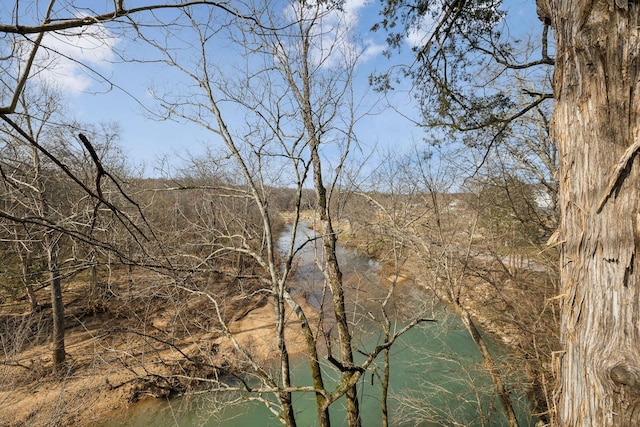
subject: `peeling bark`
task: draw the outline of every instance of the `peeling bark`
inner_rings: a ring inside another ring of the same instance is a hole
[[[554,115],[554,136],[558,144],[560,159],[560,190],[561,292],[564,298],[561,323],[563,354],[560,365],[560,383],[556,395],[557,409],[556,424],[564,426],[588,426],[637,425],[640,394],[636,388],[636,372],[640,372],[640,354],[637,350],[640,334],[638,315],[640,307],[640,281],[637,252],[640,240],[639,219],[640,165],[637,160],[640,126],[638,111],[640,105],[638,62],[640,57],[639,8],[638,3],[616,2],[551,0],[550,5],[552,25],[555,29],[557,52],[554,88],[557,100]]]

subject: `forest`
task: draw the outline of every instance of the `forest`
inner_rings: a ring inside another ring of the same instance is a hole
[[[291,358],[314,349],[321,364],[340,372],[345,368],[328,353],[326,340],[337,341],[332,303],[316,306],[295,281],[297,254],[279,244],[271,262],[264,234],[282,234],[285,226],[299,221],[318,229],[322,224],[312,208],[316,195],[311,189],[264,188],[269,206],[263,217],[248,188],[217,178],[127,179],[102,187],[102,195],[113,204],[131,204],[114,215],[107,207],[77,206],[83,195],[71,193],[74,183],[43,165],[39,176],[25,165],[39,164],[37,156],[23,160],[13,171],[14,182],[40,182],[43,195],[33,194],[34,205],[25,213],[25,187],[15,201],[5,197],[5,210],[35,218],[46,202],[55,231],[40,224],[15,224],[4,229],[2,306],[3,406],[15,414],[15,425],[29,418],[37,424],[91,424],[110,419],[112,408],[124,408],[139,401],[211,392],[211,417],[232,403],[221,398],[231,393],[277,393],[279,372],[271,372],[285,350],[275,346],[274,288],[284,281],[292,301],[283,314],[283,341]],[[508,390],[526,393],[538,413],[546,411],[554,381],[547,367],[557,346],[557,305],[552,301],[558,285],[553,253],[544,247],[554,216],[551,207],[537,207],[530,185],[491,181],[464,193],[438,192],[426,175],[421,182],[414,176],[399,193],[336,188],[331,193],[329,209],[336,240],[381,263],[375,274],[386,284],[379,300],[360,303],[353,298],[353,283],[345,284],[345,311],[352,334],[362,327],[362,317],[373,316],[379,321],[365,328],[378,328],[389,336],[382,346],[419,323],[447,320],[434,306],[446,305],[452,315],[464,318],[471,333],[481,329],[513,350],[508,356],[492,356],[480,334],[477,339],[483,356],[479,369],[492,369]],[[390,414],[389,422],[455,422],[425,408],[410,418],[415,400],[391,395],[388,399],[400,399],[398,414]],[[56,279],[63,302],[59,319],[63,336],[52,346],[56,319],[51,306]],[[381,372],[390,367],[375,353],[354,372]],[[490,426],[503,421],[492,409],[486,409]],[[300,332],[301,322],[309,322],[309,337]],[[127,227],[139,227],[138,243]],[[301,233],[307,246],[317,238]],[[395,167],[408,172],[408,165],[398,162]],[[310,392],[303,386],[292,384],[288,387]],[[360,343],[354,340],[353,351],[361,351]],[[64,396],[52,385],[64,385]],[[264,230],[265,217],[269,219],[269,232]],[[89,172],[87,186],[95,184]],[[31,397],[35,386],[40,399]]]
[[[53,1],[0,5],[2,86],[0,108],[0,410],[7,425],[230,425],[257,405],[264,412],[251,422],[266,425],[328,425],[633,426],[640,422],[640,360],[635,347],[640,331],[636,249],[640,244],[636,155],[640,148],[637,114],[639,4],[632,2],[538,1],[527,6],[497,1],[344,1],[220,2],[207,0],[129,3],[123,0],[85,3]],[[173,129],[174,154],[153,160],[151,151],[142,155],[153,171],[132,162],[132,150],[165,143],[161,130]],[[124,108],[124,98],[139,111],[122,123],[92,119]],[[398,377],[431,373],[404,387]]]

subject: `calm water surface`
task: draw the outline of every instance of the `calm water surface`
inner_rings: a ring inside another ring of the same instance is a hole
[[[439,321],[418,326],[404,336],[391,349],[391,379],[389,404],[392,426],[449,426],[453,425],[476,426],[502,426],[507,424],[501,412],[499,401],[492,397],[492,386],[488,376],[480,367],[481,357],[461,322],[442,308],[435,308],[433,315]],[[217,426],[232,427],[277,426],[282,425],[262,402],[248,401],[250,396],[215,394],[148,402],[136,405],[120,419],[110,421],[105,425],[136,426]],[[378,264],[354,251],[339,247],[339,259],[343,270],[349,304],[374,317],[379,316],[379,301],[386,293],[387,285],[379,283]],[[297,266],[295,292],[304,294],[308,302],[319,308],[327,297],[322,288],[322,274],[316,266],[315,260],[321,251],[310,243],[302,252]],[[383,355],[379,355],[380,369],[368,372],[358,385],[364,427],[381,425],[380,398],[380,381]],[[358,322],[354,337],[359,349],[365,352],[381,342],[382,338],[374,322],[363,322],[364,316]],[[296,405],[298,425],[304,427],[317,425],[313,395],[298,392],[294,397]],[[295,384],[311,385],[311,379],[305,359],[298,356],[293,374]],[[342,400],[331,406],[332,426],[346,426]],[[526,403],[522,397],[519,401],[521,426],[534,425],[535,421],[527,416]],[[241,399],[242,403],[217,411],[224,401]],[[506,350],[494,344],[494,353],[509,357]],[[290,235],[291,229],[280,240],[280,248],[285,248]],[[410,284],[398,290],[407,293],[412,293]],[[314,234],[308,230],[303,230],[301,239]],[[414,408],[401,404],[402,400],[413,403]],[[326,378],[335,372],[328,369]]]

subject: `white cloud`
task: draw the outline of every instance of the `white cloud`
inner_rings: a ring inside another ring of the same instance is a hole
[[[382,54],[385,49],[385,45],[377,44],[372,41],[368,41],[365,45],[364,51],[362,52],[361,61],[364,62],[375,59],[377,57]]]
[[[102,72],[109,69],[115,57],[114,49],[119,40],[106,28],[98,23],[85,28],[82,32],[64,35],[51,33],[46,34],[43,39],[36,60],[33,72],[35,77],[48,84],[54,85],[64,92],[77,93],[88,90],[95,81],[95,76],[92,76],[92,69]]]
[[[333,67],[343,63],[352,61],[357,58],[358,62],[363,62],[373,59],[384,50],[385,46],[375,43],[372,39],[358,40],[355,36],[357,27],[360,21],[360,16],[365,8],[370,4],[370,0],[346,0],[340,9],[333,9],[328,11],[321,5],[317,24],[312,38],[313,46],[313,62],[323,67]],[[301,19],[312,19],[317,11],[314,4],[310,7],[312,3],[306,2],[304,6],[292,4],[285,13],[290,20]]]
[[[410,28],[406,37],[406,42],[412,47],[420,47],[424,46],[435,30],[437,24],[433,17],[429,14],[427,14],[422,16],[414,26]]]
[[[352,28],[358,23],[359,19],[359,15],[360,11],[370,3],[369,0],[346,0],[342,7],[343,12],[344,10],[344,15]]]
[[[435,0],[428,12],[419,17],[409,30],[405,40],[411,47],[423,47],[432,36],[440,23],[445,17],[445,13],[449,7],[444,0]],[[498,3],[492,4],[474,4],[469,6],[471,12],[476,11],[483,12],[490,11],[493,18],[500,18],[493,22],[478,21],[473,24],[492,25],[498,25],[502,20],[499,10]],[[466,31],[467,26],[472,24],[468,22],[462,21],[458,23],[461,27],[462,32]],[[434,16],[431,12],[437,10],[439,13]]]

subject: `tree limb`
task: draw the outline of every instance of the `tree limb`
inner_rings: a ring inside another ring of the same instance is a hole
[[[122,1],[119,1],[117,7],[112,11],[106,13],[90,16],[85,16],[67,19],[61,19],[53,21],[46,19],[41,24],[37,25],[0,24],[0,32],[4,33],[25,35],[30,34],[39,34],[41,37],[43,33],[90,26],[95,24],[112,22],[119,18],[125,17],[145,11],[153,11],[165,9],[183,9],[192,6],[202,5],[215,7],[240,18],[249,20],[260,26],[260,22],[254,17],[244,15],[237,10],[230,7],[228,2],[222,2],[203,0],[195,0],[172,4],[158,4],[136,7],[129,9],[124,9]]]

